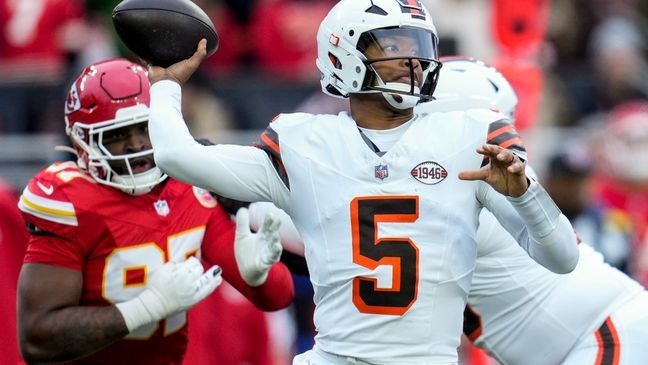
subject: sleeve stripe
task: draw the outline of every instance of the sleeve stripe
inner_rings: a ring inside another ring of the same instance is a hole
[[[489,128],[489,133],[491,133],[503,127],[508,126],[513,126],[513,125],[509,120],[505,119],[500,119],[498,120],[490,123]]]
[[[487,141],[488,144],[491,144],[501,146],[511,140],[517,140],[523,142],[518,134],[508,132],[506,133],[501,135],[493,139]]]
[[[39,218],[57,223],[73,226],[78,226],[78,222],[74,211],[54,209],[39,205],[30,200],[23,194],[20,198],[18,206],[21,211],[35,216]]]
[[[463,332],[469,339],[473,343],[481,336],[482,332],[482,324],[481,317],[474,311],[470,305],[466,305],[464,312]]]
[[[23,196],[20,201],[25,205],[31,209],[39,211],[44,213],[49,214],[55,215],[63,217],[75,217],[75,213],[63,210],[53,209],[38,205],[28,200]]]
[[[514,128],[514,126],[509,124],[509,125],[504,126],[493,131],[488,134],[487,139],[489,141],[497,137],[506,132],[512,131]]]
[[[51,199],[40,196],[33,193],[29,190],[29,187],[26,187],[23,192],[21,199],[31,206],[41,211],[45,212],[49,212],[58,215],[71,217],[75,216],[75,212],[74,205],[70,202]]]
[[[523,142],[521,138],[517,137],[516,137],[508,140],[499,144],[501,148],[507,148],[511,146],[516,145],[521,147],[523,146]]]
[[[486,143],[491,144],[495,144],[503,148],[507,148],[513,145],[518,145],[525,152],[524,143],[515,129],[515,126],[505,119],[501,119],[488,125],[488,134],[486,138]]]
[[[261,136],[261,141],[267,146],[275,152],[273,153],[280,154],[280,148],[278,144],[267,135],[267,133],[263,133]]]
[[[272,129],[269,126],[261,135],[259,142],[255,144],[255,147],[259,148],[265,151],[269,157],[277,173],[285,185],[288,189],[290,188],[289,183],[288,175],[284,165],[281,159],[280,148],[278,141],[278,136],[276,132]]]

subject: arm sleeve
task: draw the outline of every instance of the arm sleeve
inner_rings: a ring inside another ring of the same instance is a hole
[[[235,226],[228,214],[223,209],[217,209],[212,215],[203,243],[202,250],[203,259],[210,264],[221,266],[223,278],[257,306],[260,310],[271,311],[281,309],[286,307],[291,303],[294,296],[294,289],[291,275],[287,267],[281,263],[274,264],[270,270],[266,282],[258,287],[252,287],[246,284],[239,272],[235,257],[234,250]]]
[[[151,85],[151,106],[149,124],[149,131],[156,163],[168,175],[192,185],[201,187],[223,196],[244,201],[272,201],[285,208],[288,200],[288,190],[278,175],[266,153],[260,149],[250,146],[224,145],[203,146],[192,137],[182,117],[180,104],[181,98],[181,87],[176,83],[168,80],[164,80]]]
[[[515,198],[502,195],[496,192],[485,183],[481,184],[480,191],[480,200],[488,210],[492,212],[505,229],[511,234],[532,259],[551,271],[560,274],[571,272],[576,266],[579,256],[577,244],[577,239],[572,226],[543,188],[531,178],[528,190],[522,196]]]

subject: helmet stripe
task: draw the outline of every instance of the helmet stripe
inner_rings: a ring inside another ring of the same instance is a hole
[[[422,5],[419,0],[398,0],[402,9],[403,13],[412,15],[412,17],[425,20],[426,15],[423,9],[424,9]]]

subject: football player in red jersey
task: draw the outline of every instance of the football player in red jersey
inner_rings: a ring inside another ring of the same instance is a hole
[[[86,68],[72,85],[65,105],[66,129],[78,156],[78,162],[57,162],[38,173],[24,190],[19,203],[30,232],[30,240],[19,281],[18,306],[18,329],[21,352],[28,362],[69,361],[98,364],[181,364],[187,344],[187,310],[212,292],[221,281],[220,275],[261,309],[274,310],[286,307],[293,298],[292,280],[286,267],[276,262],[281,252],[278,236],[278,221],[269,216],[258,234],[250,233],[246,210],[239,211],[236,227],[228,215],[206,191],[167,177],[155,166],[148,134],[149,81],[143,68],[126,60],[116,59],[97,63]],[[213,266],[205,272],[198,258]]]

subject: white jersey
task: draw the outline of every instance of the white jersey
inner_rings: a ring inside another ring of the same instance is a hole
[[[459,181],[459,171],[479,169],[483,158],[474,151],[485,142],[492,128],[501,128],[500,115],[486,110],[429,115],[415,119],[399,141],[385,154],[376,153],[364,140],[355,123],[347,114],[331,115],[292,114],[278,116],[262,136],[259,148],[227,145],[201,146],[194,142],[179,114],[179,86],[169,82],[160,82],[152,86],[150,133],[158,165],[171,175],[231,198],[247,201],[271,201],[290,214],[305,244],[305,253],[314,290],[316,337],[317,348],[325,352],[357,359],[374,364],[443,364],[456,363],[465,306],[476,255],[475,234],[482,205],[490,209],[527,250],[538,257],[561,258],[566,268],[574,263],[578,255],[571,226],[556,208],[540,209],[536,203],[543,192],[534,181],[522,197],[508,199],[480,181]],[[507,127],[497,134],[498,140],[520,147],[515,131]]]
[[[579,244],[580,256],[576,269],[568,275],[556,275],[532,261],[489,212],[483,211],[480,217],[480,227],[477,234],[478,256],[468,300],[469,306],[466,311],[465,333],[476,345],[485,349],[503,364],[550,365],[560,363],[579,339],[597,329],[613,311],[643,290],[639,284],[618,270],[603,262],[603,257],[586,244]]]

